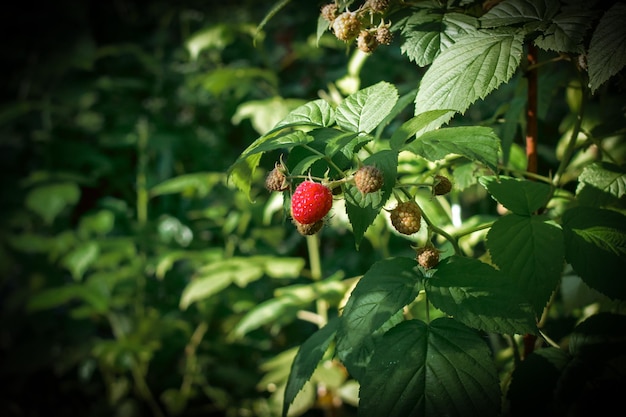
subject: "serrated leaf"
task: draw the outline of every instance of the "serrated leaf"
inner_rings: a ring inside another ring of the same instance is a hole
[[[541,314],[552,293],[557,288],[564,265],[564,254],[563,235],[561,229],[543,216],[522,216],[515,214],[509,214],[502,217],[495,222],[487,235],[487,244],[492,260],[502,272],[509,276],[514,282],[515,287],[522,296],[531,303],[537,315]]]
[[[587,318],[577,326],[571,334],[570,342],[568,344],[569,351],[572,355],[597,357],[599,355],[610,355],[616,353],[623,354],[626,347],[626,317],[622,314],[616,314],[605,312],[601,312]]]
[[[428,124],[454,110],[432,110],[417,115],[405,122],[395,131],[390,139],[390,147],[395,150],[400,150],[407,140],[415,135],[419,131],[425,128]]]
[[[415,153],[431,161],[436,161],[442,159],[451,154],[455,154],[463,156],[473,161],[477,161],[496,171],[498,160],[498,152],[500,148],[500,141],[491,128],[476,126],[463,126],[461,127],[455,127],[445,128],[427,132],[421,135],[415,140],[405,145],[402,149]]]
[[[312,335],[300,346],[292,364],[291,369],[285,390],[284,397],[282,416],[286,416],[290,405],[294,400],[307,381],[311,378],[318,364],[321,360],[336,334],[339,322],[338,317],[330,320],[327,324]]]
[[[425,66],[431,64],[437,55],[451,45],[458,39],[466,34],[476,32],[478,25],[478,20],[472,16],[454,12],[446,13],[441,9],[424,8],[413,14],[407,20],[402,32],[405,38],[400,51],[419,66]]]
[[[592,23],[595,15],[595,11],[590,10],[579,7],[567,7],[552,19],[552,23],[534,41],[537,46],[545,50],[549,50],[558,52],[581,53],[584,49],[583,42],[584,38]]]
[[[616,3],[601,18],[591,38],[587,58],[589,74],[589,83],[592,93],[596,91],[599,87],[620,71],[626,66],[626,49],[622,46],[626,44],[626,25],[623,24],[626,19],[626,4],[622,3]]]
[[[618,166],[610,163],[602,162],[596,162],[585,167],[578,178],[579,182],[576,191],[577,198],[581,204],[593,206],[598,206],[609,205],[623,199],[626,194],[626,172]]]
[[[626,299],[626,280],[623,275],[626,268],[626,216],[615,211],[588,207],[576,207],[565,212],[563,216],[563,232],[565,247],[565,257],[586,284],[612,298]]]
[[[374,221],[387,201],[396,182],[398,154],[396,151],[388,150],[383,150],[374,154],[362,162],[366,165],[374,165],[383,172],[384,183],[381,190],[375,193],[363,194],[353,185],[345,186],[344,193],[346,212],[350,221],[355,239],[357,250],[365,233],[369,227]]]
[[[450,109],[463,113],[474,102],[485,97],[503,83],[509,81],[520,64],[523,45],[523,36],[518,33],[506,33],[481,31],[463,37],[454,44],[437,56],[423,77],[415,101],[415,115],[419,114],[429,110]],[[451,119],[452,115],[445,115],[430,123],[424,131],[435,129]]]
[[[218,172],[203,172],[199,173],[184,174],[173,178],[168,179],[156,185],[150,189],[150,196],[153,197],[161,195],[180,193],[189,196],[195,196],[202,197],[207,195],[213,188],[217,184],[221,182],[225,179],[224,173]]]
[[[494,199],[513,212],[520,215],[531,215],[540,208],[545,206],[548,202],[552,191],[550,186],[546,184],[532,181],[504,176],[484,176],[479,178],[480,184],[487,189]]]
[[[551,0],[507,0],[498,3],[480,18],[482,27],[500,27],[508,25],[513,25],[522,23],[548,21],[554,17],[559,9],[559,3]]]
[[[364,377],[361,381],[359,411],[359,417],[381,417],[452,416],[465,417],[484,416],[497,416],[500,410],[500,390],[496,368],[487,345],[475,331],[452,319],[441,317],[428,324],[415,320],[407,321],[399,324],[386,333],[378,344]]]
[[[484,331],[491,332],[512,334],[537,333],[535,316],[527,301],[521,298],[505,275],[491,266],[475,259],[454,255],[441,261],[432,277],[425,280],[424,286],[429,299],[434,306],[468,326]]]
[[[273,130],[267,133],[271,133],[276,130],[288,127],[304,126],[325,127],[332,126],[335,122],[335,112],[328,102],[322,99],[318,99],[307,103],[291,111],[284,119],[279,122]]]
[[[353,291],[344,309],[337,339],[337,351],[340,359],[344,362],[353,351],[357,351],[359,346],[396,313],[415,298],[418,293],[417,283],[421,275],[416,270],[416,261],[409,258],[388,258],[374,264],[361,279]]]
[[[387,82],[381,82],[361,90],[345,98],[336,108],[336,122],[343,130],[361,133],[371,133],[385,118],[391,111],[398,99],[398,92],[394,85]]]

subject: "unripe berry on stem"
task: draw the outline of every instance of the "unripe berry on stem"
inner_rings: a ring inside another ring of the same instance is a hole
[[[374,166],[370,165],[365,165],[360,168],[354,175],[354,179],[356,187],[364,194],[371,193],[375,192],[381,189],[384,183],[384,180],[382,172]]]
[[[344,41],[348,41],[354,39],[359,33],[361,29],[361,24],[358,17],[356,12],[345,11],[347,12],[342,13],[336,17],[332,24],[332,29],[334,33],[337,38]]]
[[[421,224],[421,211],[418,205],[413,201],[400,202],[391,212],[390,217],[391,223],[398,232],[407,235],[413,234],[419,231]]]
[[[433,195],[444,195],[450,192],[452,188],[452,184],[450,180],[446,177],[442,175],[434,175]]]
[[[438,265],[439,261],[439,250],[431,246],[427,246],[418,249],[416,255],[416,259],[419,265],[425,269],[429,269],[433,268]]]

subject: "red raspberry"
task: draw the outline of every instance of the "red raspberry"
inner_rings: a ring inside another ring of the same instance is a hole
[[[417,250],[416,258],[420,266],[421,266],[425,269],[430,269],[438,265],[439,261],[439,251],[432,247],[422,247]]]
[[[367,165],[362,167],[355,173],[354,178],[355,184],[358,189],[364,194],[376,192],[382,188],[384,179],[382,173],[379,169],[371,165]]]
[[[434,175],[433,195],[444,195],[450,192],[452,188],[452,184],[450,180],[446,177],[441,175]]]
[[[410,235],[419,231],[421,224],[421,212],[419,206],[413,201],[400,202],[392,211],[390,215],[391,223],[399,233]]]
[[[329,211],[332,206],[332,193],[330,189],[322,184],[307,180],[299,184],[296,188],[292,196],[291,203],[291,207],[292,217],[301,224],[310,224],[315,223],[323,218]]]

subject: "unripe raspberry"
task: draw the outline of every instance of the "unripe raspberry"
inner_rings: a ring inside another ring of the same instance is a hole
[[[433,195],[444,195],[450,192],[452,188],[452,184],[450,180],[446,177],[441,175],[434,175]]]
[[[283,191],[289,188],[289,185],[287,181],[285,176],[283,167],[277,164],[275,168],[269,172],[265,180],[265,187],[270,191]]]
[[[367,165],[360,168],[354,175],[354,179],[356,187],[364,194],[371,193],[375,192],[381,189],[384,183],[383,173],[377,168],[371,165]]]
[[[387,45],[391,44],[393,37],[391,31],[390,31],[388,26],[381,26],[377,28],[376,33],[376,39],[378,43],[383,45]]]
[[[295,220],[292,221],[296,226],[297,231],[302,235],[305,236],[313,235],[320,231],[324,224],[324,220],[320,220],[314,223],[308,224],[302,224]]]
[[[388,8],[389,4],[389,0],[367,0],[366,5],[366,7],[368,7],[374,12],[378,13],[382,13]]]
[[[419,231],[421,224],[421,212],[419,206],[413,201],[400,202],[391,212],[390,219],[392,224],[399,233],[410,235]]]
[[[321,7],[321,16],[325,19],[330,22],[332,22],[336,19],[338,11],[338,6],[334,3],[330,3]]]
[[[334,33],[337,38],[344,41],[348,41],[356,37],[359,33],[361,28],[361,24],[357,15],[355,12],[346,11],[336,17],[332,24],[332,29]]]
[[[374,33],[366,30],[362,30],[359,34],[357,41],[357,48],[362,51],[366,53],[371,53],[377,48],[379,44]]]
[[[422,247],[417,250],[416,259],[419,265],[426,269],[430,269],[438,265],[439,261],[439,251],[432,247]]]

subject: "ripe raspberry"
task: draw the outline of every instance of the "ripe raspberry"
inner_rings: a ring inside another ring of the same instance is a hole
[[[361,24],[357,15],[355,12],[346,11],[337,16],[333,22],[332,29],[334,33],[337,38],[344,41],[348,41],[356,37],[359,33],[361,28]]]
[[[265,180],[265,187],[270,191],[283,191],[289,188],[289,185],[284,174],[282,166],[277,165],[274,169],[269,172]]]
[[[432,247],[422,247],[417,250],[416,259],[420,266],[421,266],[425,269],[430,269],[438,265],[439,261],[439,251]]]
[[[382,13],[386,10],[389,5],[389,0],[367,0],[366,5],[366,7],[368,7],[374,12],[378,13]]]
[[[433,195],[444,195],[450,192],[452,188],[452,184],[450,180],[446,177],[441,175],[434,175]]]
[[[325,19],[330,22],[333,22],[337,16],[338,8],[336,4],[334,3],[330,3],[321,7],[321,16]]]
[[[322,184],[307,180],[299,184],[296,188],[292,196],[291,203],[291,207],[292,217],[301,224],[312,224],[322,219],[329,211],[332,206],[332,193],[330,189]]]
[[[383,45],[387,45],[391,44],[393,37],[391,31],[390,31],[388,26],[381,26],[377,28],[376,33],[376,39],[378,43]]]
[[[354,179],[356,187],[364,194],[376,192],[382,188],[384,180],[382,172],[377,168],[371,165],[367,165],[360,168],[354,175]]]
[[[371,32],[366,30],[362,30],[359,34],[357,41],[357,48],[366,53],[370,53],[374,51],[378,47],[379,43],[376,38],[375,34]]]
[[[419,231],[421,224],[421,212],[419,206],[413,201],[400,202],[392,211],[390,215],[391,223],[399,233],[410,235]]]
[[[320,231],[324,224],[324,220],[318,220],[317,222],[309,224],[302,224],[295,220],[293,222],[296,226],[297,230],[301,235],[306,236],[313,235]]]

